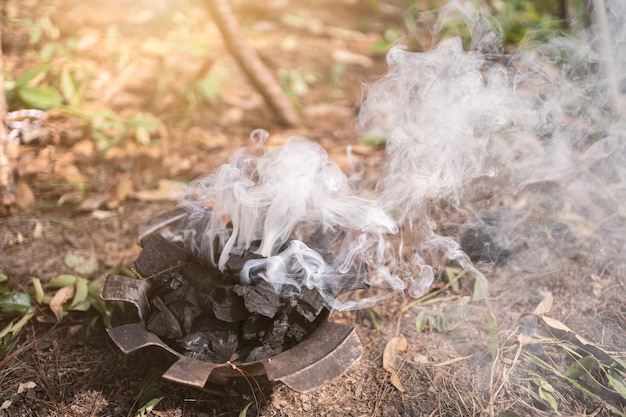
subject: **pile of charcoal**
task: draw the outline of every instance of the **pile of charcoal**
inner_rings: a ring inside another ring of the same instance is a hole
[[[325,316],[325,304],[317,290],[304,288],[292,291],[285,297],[278,295],[271,284],[261,279],[249,285],[241,285],[238,278],[239,272],[247,260],[260,257],[252,252],[231,256],[224,272],[200,263],[184,248],[167,240],[158,234],[152,234],[141,242],[143,249],[135,263],[136,270],[142,279],[149,279],[153,286],[149,296],[151,313],[147,321],[147,330],[159,336],[174,349],[187,356],[214,363],[246,363],[271,357],[293,346],[305,338]]]

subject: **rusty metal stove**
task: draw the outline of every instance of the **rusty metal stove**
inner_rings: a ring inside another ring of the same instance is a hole
[[[292,347],[274,356],[260,360],[234,364],[228,363],[214,363],[185,356],[168,345],[162,338],[147,330],[146,326],[150,313],[149,299],[152,286],[148,280],[144,280],[115,275],[108,275],[105,280],[101,290],[101,298],[106,301],[119,301],[133,305],[136,309],[136,321],[107,329],[109,336],[123,353],[128,354],[150,346],[156,347],[172,356],[175,361],[161,376],[166,380],[221,395],[238,395],[229,388],[232,381],[243,378],[242,376],[266,379],[271,387],[281,383],[294,390],[303,393],[316,390],[343,373],[361,358],[363,349],[354,327],[329,321],[327,311],[317,327],[310,332],[306,338]],[[145,225],[139,239],[140,243],[147,235],[158,232],[181,218],[180,210],[168,213],[156,222]]]

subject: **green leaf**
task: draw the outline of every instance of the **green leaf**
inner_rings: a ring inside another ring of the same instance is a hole
[[[162,392],[158,383],[153,380],[144,390],[139,398],[138,403],[142,405],[138,410],[134,417],[146,417],[154,408],[164,397]]]
[[[64,274],[65,275],[60,275],[53,278],[47,283],[47,287],[52,288],[62,288],[68,286],[73,286],[76,281],[77,276]]]
[[[459,291],[460,287],[459,283],[459,279],[465,274],[465,271],[459,268],[447,267],[446,266],[445,272],[446,270],[446,275],[451,288],[455,291]]]
[[[486,279],[480,276],[477,276],[474,285],[473,298],[475,301],[479,301],[484,299],[486,296],[486,288],[487,286]]]
[[[393,43],[386,39],[382,39],[373,43],[371,49],[372,47],[372,52],[377,53],[384,53],[388,51],[391,47]]]
[[[98,266],[97,260],[93,257],[87,258],[80,255],[70,253],[65,256],[64,261],[65,265],[74,270],[77,274],[85,276],[93,274],[96,270]]]
[[[88,285],[88,295],[94,298],[95,298],[99,299],[100,295],[101,288],[104,281],[104,276],[101,276],[96,279],[89,282]]]
[[[90,345],[94,343],[94,337],[95,329],[100,317],[95,315],[90,318],[85,320],[82,327],[82,334],[85,341]]]
[[[62,69],[60,76],[60,89],[63,97],[68,104],[73,105],[77,105],[80,100],[80,95],[76,86],[76,83],[71,73],[66,69]]]
[[[541,387],[540,387],[538,392],[539,392],[540,399],[541,398],[546,401],[549,405],[554,411],[558,411],[558,404],[556,400],[552,394],[546,390]]]
[[[555,411],[558,411],[558,404],[552,393],[555,392],[554,388],[545,380],[537,376],[534,381],[538,386],[538,393],[541,398],[546,401],[551,408]]]
[[[426,314],[422,311],[420,311],[417,316],[416,318],[415,325],[418,332],[422,332],[427,328],[429,324],[429,320]]]
[[[89,302],[85,309],[84,305],[88,295],[88,281],[84,278],[77,276],[75,286],[75,294],[69,309],[77,310],[81,310],[83,307],[84,311],[89,309],[90,304]],[[77,306],[82,305],[82,307]]]
[[[63,98],[59,92],[59,91],[51,87],[39,86],[26,86],[18,89],[18,96],[20,99],[26,106],[39,109],[47,109],[60,106],[62,104]]]
[[[616,393],[626,400],[626,385],[623,378],[614,368],[609,368],[604,370],[610,385]]]
[[[10,313],[15,313],[24,314],[30,309],[31,305],[31,298],[28,294],[20,292],[13,292],[0,296],[0,311]]]
[[[246,417],[247,415],[248,410],[253,403],[251,402],[247,404],[241,412],[240,412],[238,417]]]
[[[35,310],[34,308],[30,308],[17,322],[13,323],[9,323],[4,329],[0,330],[0,357],[2,357],[10,351],[15,345],[18,339],[19,334],[23,328],[30,320],[34,316]]]
[[[90,300],[86,300],[84,301],[76,304],[72,303],[70,310],[75,311],[79,311],[84,312],[89,310],[93,305],[92,301]]]
[[[368,317],[372,322],[372,323],[376,329],[380,328],[381,324],[381,319],[379,314],[372,308],[366,308],[365,311]]]
[[[574,379],[579,379],[588,374],[590,370],[596,362],[592,356],[586,356],[571,364],[564,373],[566,377]]]
[[[361,141],[364,145],[372,147],[383,147],[386,145],[387,139],[385,136],[369,135],[368,135],[361,138]]]
[[[154,408],[164,397],[160,397],[154,398],[147,402],[137,411],[136,416],[137,417],[145,417],[149,415]]]
[[[493,312],[489,311],[487,315],[488,330],[489,336],[489,347],[492,359],[495,362],[498,356],[499,344],[499,334],[498,329],[497,320]]]
[[[44,297],[45,294],[41,282],[38,278],[33,277],[31,280],[32,282],[35,294],[35,299],[38,304],[42,304]]]
[[[15,80],[14,87],[16,89],[20,89],[25,86],[39,75],[48,71],[50,67],[49,65],[43,65],[45,66],[38,67],[25,72],[19,77]]]

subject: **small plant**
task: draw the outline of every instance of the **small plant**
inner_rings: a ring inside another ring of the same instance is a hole
[[[288,97],[293,98],[301,97],[309,91],[309,86],[315,84],[319,79],[319,75],[314,71],[303,71],[305,72],[294,70],[280,69],[278,72],[278,76],[280,84]]]
[[[626,416],[625,412],[615,405],[626,402],[626,363],[617,355],[607,352],[596,346],[583,350],[586,344],[576,335],[568,330],[564,338],[550,338],[533,340],[532,344],[541,347],[548,347],[552,350],[556,349],[563,356],[570,359],[556,363],[547,356],[543,358],[536,349],[523,350],[522,354],[540,369],[551,374],[558,379],[565,381],[574,389],[594,399],[619,416]],[[554,411],[558,411],[559,406],[550,385],[546,383],[544,378],[537,375],[534,379],[539,395]],[[555,320],[549,320],[551,324],[557,323],[555,328],[557,332],[566,327]]]
[[[532,35],[533,39],[537,41],[544,41],[550,38],[554,38],[555,34],[559,32],[563,33],[565,29],[564,23],[559,15],[560,2],[552,1],[546,1],[542,2],[523,0],[499,2],[499,9],[494,14],[495,23],[502,28],[506,43],[517,45],[528,36]]]
[[[155,116],[150,113],[140,113],[127,117],[123,117],[112,111],[106,109],[102,109],[95,112],[91,115],[82,114],[83,118],[91,122],[91,136],[98,142],[100,149],[104,152],[113,146],[117,145],[127,139],[135,139],[139,144],[148,145],[154,141],[158,141],[164,134],[164,127],[161,121]]]
[[[98,314],[84,316],[83,333],[85,340],[89,341],[94,327],[100,319],[106,327],[111,327],[111,317],[114,306],[106,303],[100,298],[100,290],[105,276],[92,279],[86,278],[94,275],[98,267],[97,261],[93,258],[88,258],[70,253],[65,256],[65,264],[74,271],[74,274],[63,274],[54,277],[44,285],[39,278],[31,278],[33,294],[20,291],[12,291],[8,289],[8,276],[0,272],[0,357],[6,355],[15,345],[21,332],[25,326],[36,315],[40,316],[42,322],[50,321],[50,317],[46,310],[52,311],[54,321],[58,322],[75,313],[86,313],[92,311]],[[121,262],[108,272],[112,274],[118,274],[134,276],[133,272],[124,267]]]
[[[137,402],[139,407],[134,417],[145,417],[151,415],[152,410],[164,399],[164,395],[158,383],[154,381],[151,381],[142,392]]]
[[[0,358],[12,350],[16,343],[20,332],[35,314],[35,308],[32,304],[32,300],[30,295],[26,293],[17,291],[8,291],[8,277],[0,271]]]

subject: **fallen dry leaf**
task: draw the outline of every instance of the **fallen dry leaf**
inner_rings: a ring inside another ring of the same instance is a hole
[[[182,193],[184,186],[182,183],[165,179],[161,179],[158,183],[158,187],[156,189],[144,190],[132,193],[130,196],[138,200],[143,201],[176,200]]]
[[[43,237],[44,230],[44,226],[42,222],[37,221],[33,229],[32,236],[35,239],[39,239]]]
[[[59,173],[63,179],[67,182],[71,184],[81,184],[86,182],[86,179],[79,169],[76,165],[65,165],[61,167],[61,168]]]
[[[544,298],[535,308],[533,312],[533,314],[538,315],[543,315],[547,313],[551,310],[553,303],[554,299],[552,294],[553,293],[549,292],[548,293]]]
[[[101,207],[111,198],[111,193],[98,193],[100,194],[91,195],[87,198],[82,201],[81,202],[78,207],[79,210],[88,212],[92,212],[99,209]]]
[[[133,192],[133,181],[129,178],[122,178],[117,184],[115,190],[114,197],[107,204],[107,208],[111,209],[116,208]]]
[[[337,62],[350,65],[356,65],[361,66],[365,68],[369,68],[373,66],[373,60],[369,56],[361,54],[354,53],[347,50],[339,49],[332,52],[332,58]]]
[[[18,178],[16,182],[16,190],[15,194],[16,198],[16,203],[19,208],[23,210],[30,210],[34,208],[36,204],[36,198],[32,190],[28,184],[22,179]]]
[[[56,315],[57,321],[61,321],[63,314],[63,305],[74,296],[74,286],[67,286],[63,287],[56,292],[52,298],[49,305],[51,310]]]
[[[27,381],[29,382],[21,383],[18,386],[17,393],[18,395],[23,393],[27,390],[29,389],[33,389],[37,387],[37,384],[33,381]]]
[[[401,392],[406,392],[398,374],[401,362],[399,353],[407,350],[408,346],[408,342],[405,336],[399,336],[391,339],[387,344],[384,350],[383,357],[383,368],[391,373],[390,382]]]

